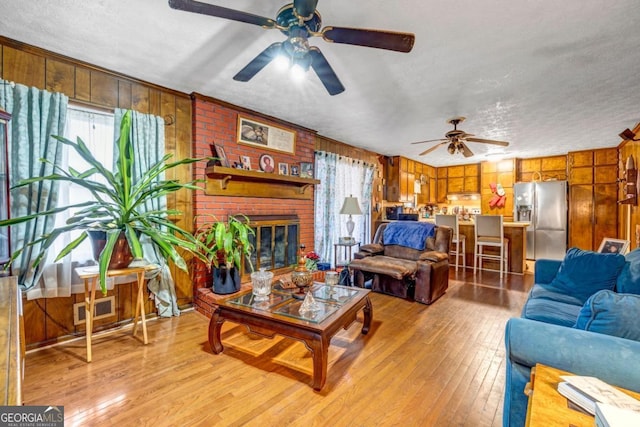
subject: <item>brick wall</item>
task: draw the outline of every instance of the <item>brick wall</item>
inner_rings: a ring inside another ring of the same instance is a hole
[[[243,117],[254,118],[260,122],[273,123],[273,119],[239,109],[219,101],[194,94],[192,98],[193,124],[193,157],[211,156],[210,144],[215,143],[222,146],[231,164],[238,162],[241,155],[250,157],[252,169],[259,169],[259,156],[266,153],[274,157],[275,167],[280,162],[292,164],[302,162],[314,162],[315,132],[279,122],[273,124],[296,132],[295,154],[290,154],[262,149],[237,143],[237,124],[239,112]],[[232,197],[210,196],[200,192],[194,192],[194,200],[193,212],[196,216],[204,213],[213,214],[220,220],[226,220],[229,214],[243,213],[247,216],[265,214],[273,215],[282,214],[296,214],[300,220],[300,243],[305,245],[308,250],[312,250],[314,243],[314,200],[277,199],[254,197]],[[207,287],[211,287],[211,275],[203,264],[194,267],[194,297],[197,309],[207,315],[211,314],[211,303],[215,298]],[[205,178],[205,166],[203,161],[194,166],[194,178]]]

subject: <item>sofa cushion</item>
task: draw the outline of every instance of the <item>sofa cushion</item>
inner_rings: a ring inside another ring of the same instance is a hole
[[[569,294],[584,301],[599,290],[611,290],[615,287],[617,278],[625,263],[625,257],[620,254],[604,253],[598,253],[577,248],[571,248],[567,252],[554,279],[548,286],[552,291]]]
[[[579,315],[574,326],[575,328],[634,340],[640,341],[640,296],[632,294],[622,294],[604,290],[596,293],[588,299],[580,311]]]
[[[617,280],[616,288],[617,292],[622,293],[640,294],[640,249],[636,249],[625,255],[626,262]]]
[[[554,301],[542,298],[529,298],[523,308],[522,317],[533,320],[570,327],[574,325],[582,306]]]
[[[549,300],[556,301],[568,304],[576,305],[580,307],[583,305],[584,301],[580,298],[564,293],[558,292],[553,288],[549,288],[548,285],[542,284],[534,284],[529,294],[529,298],[541,298]]]

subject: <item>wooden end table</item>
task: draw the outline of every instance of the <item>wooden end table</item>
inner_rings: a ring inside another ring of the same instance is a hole
[[[95,306],[95,296],[97,284],[99,280],[99,272],[95,266],[90,267],[80,267],[75,269],[76,273],[84,282],[84,292],[86,331],[87,363],[92,361],[92,335]],[[144,303],[144,284],[145,280],[144,273],[149,270],[157,269],[159,267],[153,264],[149,265],[107,271],[107,277],[113,277],[130,275],[135,274],[137,277],[137,299],[134,318],[133,319],[133,330],[132,334],[135,336],[138,324],[138,317],[140,317],[142,327],[144,344],[148,343]]]
[[[568,406],[568,400],[557,391],[557,386],[562,380],[559,376],[566,375],[573,375],[572,373],[540,364],[538,364],[532,369],[531,378],[531,383],[527,384],[527,389],[525,393],[529,395],[527,411],[526,426],[531,427],[550,427],[557,426],[594,427],[594,416],[572,409]],[[636,399],[640,399],[640,393],[618,388]]]
[[[303,300],[293,298],[290,292],[274,290],[266,302],[256,302],[251,290],[220,301],[209,323],[209,342],[214,353],[219,355],[223,350],[220,335],[222,325],[227,320],[247,326],[251,332],[272,339],[276,334],[302,341],[312,354],[313,362],[313,388],[318,391],[324,386],[327,375],[328,349],[332,338],[339,330],[347,328],[354,322],[359,311],[363,309],[364,319],[361,334],[367,334],[370,328],[373,310],[369,295],[370,290],[350,287],[334,286],[336,294],[330,294],[330,287],[316,282],[311,289],[319,308],[317,312],[302,315],[299,310]]]

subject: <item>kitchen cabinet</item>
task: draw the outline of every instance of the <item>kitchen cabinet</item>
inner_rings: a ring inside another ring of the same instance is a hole
[[[480,169],[478,164],[468,165],[452,166],[447,168],[447,194],[472,193],[479,193],[480,189],[480,175],[479,171]]]
[[[387,201],[396,202],[414,202],[414,186],[416,178],[416,162],[401,156],[395,156],[387,163],[386,174]]]
[[[618,171],[618,159],[617,148],[592,150],[568,153],[569,179],[569,246],[589,250],[597,250],[604,237],[617,238],[617,230],[618,208],[617,201],[618,185],[617,181]]]

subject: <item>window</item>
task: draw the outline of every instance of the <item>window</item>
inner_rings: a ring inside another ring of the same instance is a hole
[[[65,137],[73,141],[80,137],[97,159],[104,165],[110,168],[113,163],[114,139],[114,115],[70,105],[67,114],[67,123],[65,133]],[[61,183],[60,192],[59,206],[65,206],[82,202],[93,198],[92,194],[84,188],[74,184],[66,183]],[[63,161],[63,168],[71,167],[80,171],[87,169],[89,165],[73,149],[65,149]],[[85,240],[82,245],[70,253],[71,261],[82,263],[93,259],[92,249],[89,240]],[[63,238],[59,238],[54,245],[53,250],[49,256],[53,259],[69,242],[78,237],[80,232],[76,231]],[[66,212],[56,217],[56,227],[63,225],[67,219],[74,212]],[[99,178],[103,181],[102,177],[95,177]]]

